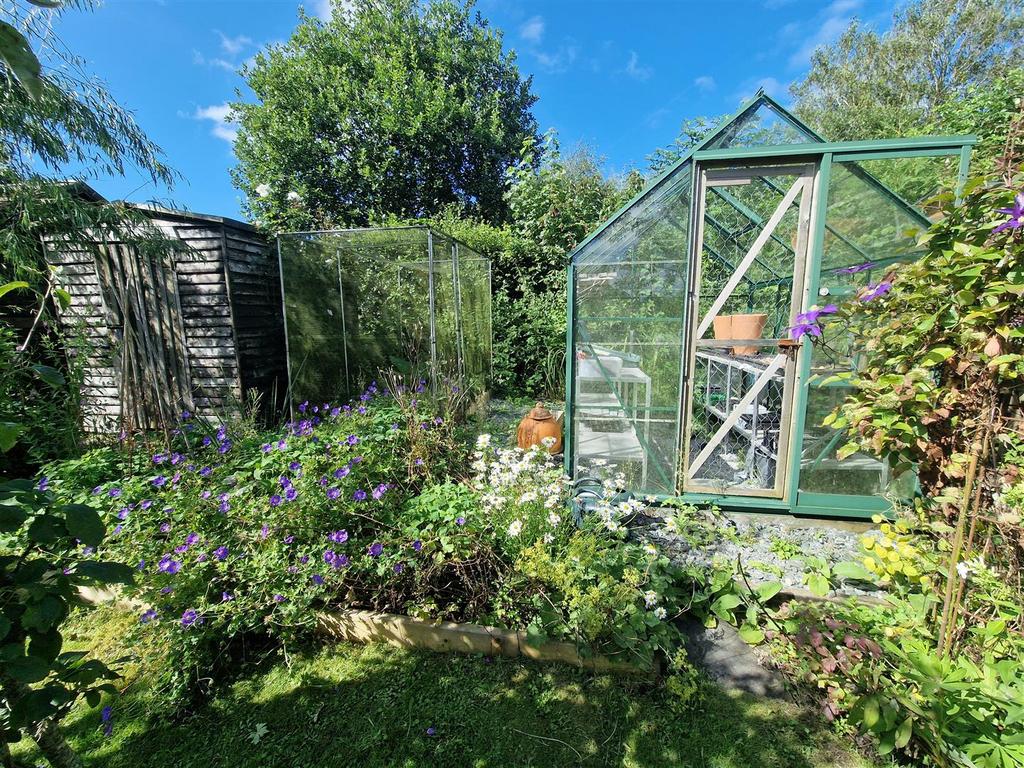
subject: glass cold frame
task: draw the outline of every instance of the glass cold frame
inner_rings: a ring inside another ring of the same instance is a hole
[[[282,234],[278,238],[288,350],[290,396],[292,403],[329,401],[357,395],[384,370],[393,369],[406,375],[485,390],[490,377],[490,262],[463,245],[424,226]]]

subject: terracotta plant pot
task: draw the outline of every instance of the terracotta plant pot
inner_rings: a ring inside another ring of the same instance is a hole
[[[713,319],[713,326],[714,338],[717,340],[729,340],[733,338],[732,333],[732,315],[724,315],[718,314]]]
[[[767,319],[767,314],[759,313],[755,314],[737,314],[731,316],[731,330],[732,334],[730,338],[750,340],[761,338]],[[737,355],[755,355],[759,352],[759,348],[754,346],[734,346],[733,353]]]
[[[517,432],[517,443],[519,448],[526,450],[535,445],[542,445],[545,438],[553,438],[555,442],[545,449],[551,454],[556,454],[562,451],[562,426],[544,406],[543,402],[537,402],[535,407],[520,422]]]

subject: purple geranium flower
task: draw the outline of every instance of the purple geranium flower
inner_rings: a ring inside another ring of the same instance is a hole
[[[158,615],[156,609],[150,608],[143,612],[140,617],[140,623],[147,623],[157,619]]]
[[[222,591],[222,602],[228,602],[234,600],[234,596],[226,591]]]
[[[297,498],[298,492],[294,487],[288,487],[285,492],[285,499],[288,501],[293,501]]]
[[[382,483],[375,488],[372,493],[373,498],[378,500],[383,497],[389,488],[389,485],[385,483]]]
[[[222,545],[214,550],[213,554],[219,561],[223,561],[227,558],[229,554],[229,550],[227,546]]]
[[[273,597],[274,602],[279,603],[283,603],[286,599],[283,595],[279,594],[275,594]]]
[[[163,475],[159,475],[150,480],[153,486],[158,488],[162,487],[166,484],[167,480]]]
[[[339,498],[341,494],[341,490],[336,487],[332,487],[327,490],[326,494],[328,499],[335,500]]]
[[[415,540],[412,544],[412,549],[413,547],[414,551],[419,552],[422,550],[422,542],[419,540]]]
[[[42,492],[45,492],[48,488],[49,480],[45,475],[39,481],[37,485],[37,489]]]
[[[343,543],[347,541],[349,537],[348,531],[342,529],[330,533],[328,537],[330,541],[337,543]]]
[[[376,557],[380,556],[383,552],[383,546],[380,542],[375,542],[369,546],[367,550],[368,554],[372,557]]]
[[[188,627],[194,625],[199,620],[198,613],[193,609],[186,609],[183,613],[180,622],[182,627]]]
[[[366,490],[359,489],[354,492],[353,496],[354,500],[358,501],[362,501],[366,500],[367,496]]]
[[[456,521],[455,521],[458,526],[463,526],[467,523],[465,518],[460,516],[460,517],[456,518]]]
[[[319,586],[324,584],[324,578],[319,574],[314,574],[311,578],[313,583]]]
[[[158,563],[158,571],[172,575],[180,572],[182,565],[180,561],[175,560],[168,555],[164,555]]]
[[[349,435],[346,439],[346,443],[350,446],[354,446],[359,443],[359,439],[355,434]]]
[[[333,474],[336,479],[340,479],[348,475],[350,471],[350,466],[345,466],[335,470]]]
[[[270,502],[270,506],[275,507],[279,506],[282,502],[282,498],[279,494],[275,494],[270,497],[269,504]]]
[[[396,574],[400,574],[403,572],[404,568],[405,567],[403,563],[399,562],[394,565],[394,570]]]
[[[993,235],[1008,229],[1016,229],[1024,226],[1024,192],[1019,192],[1015,196],[1012,207],[1000,209],[997,211],[1011,217],[1005,222],[993,229]]]

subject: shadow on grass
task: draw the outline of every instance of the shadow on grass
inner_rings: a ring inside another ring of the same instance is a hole
[[[728,695],[712,687],[698,706],[682,711],[673,708],[670,693],[637,683],[561,667],[398,650],[382,646],[337,646],[294,660],[290,671],[284,663],[234,684],[181,724],[131,718],[131,695],[114,705],[115,735],[102,737],[96,712],[74,713],[64,727],[90,766],[222,766],[264,768],[275,766],[597,766],[810,768],[864,764],[812,717],[788,703]]]

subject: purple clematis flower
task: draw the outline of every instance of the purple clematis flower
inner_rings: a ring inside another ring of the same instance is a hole
[[[1013,206],[1009,208],[998,209],[998,212],[1008,215],[1009,219],[993,229],[993,235],[1008,229],[1015,229],[1024,227],[1024,192],[1020,192],[1015,195]]]
[[[887,293],[892,287],[892,283],[884,281],[874,285],[869,285],[866,293],[859,298],[863,302],[869,302]]]
[[[850,275],[855,274],[872,269],[875,266],[874,262],[869,261],[859,264],[834,270],[834,274],[838,275],[842,274],[846,274]]]

